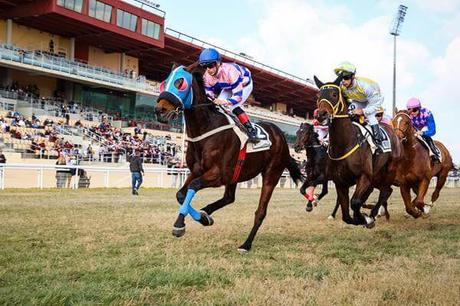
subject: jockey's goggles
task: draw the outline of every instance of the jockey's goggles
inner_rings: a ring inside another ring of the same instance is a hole
[[[341,78],[344,80],[350,80],[352,77],[352,75],[345,75]]]
[[[419,111],[421,109],[419,108],[411,108],[413,109],[408,109],[411,113],[415,113]]]
[[[216,66],[217,62],[206,62],[208,63],[204,63],[200,64],[200,66],[206,69],[210,69]]]

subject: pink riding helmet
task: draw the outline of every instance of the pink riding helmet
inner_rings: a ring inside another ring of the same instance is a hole
[[[419,108],[421,107],[421,103],[419,99],[414,97],[413,97],[409,99],[406,104],[406,108],[409,109],[415,108]]]

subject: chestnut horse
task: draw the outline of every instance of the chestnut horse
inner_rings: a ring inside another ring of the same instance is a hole
[[[315,76],[315,83],[320,89],[318,101],[318,120],[322,121],[327,119],[329,123],[329,146],[328,153],[330,160],[328,172],[335,184],[337,193],[337,204],[341,205],[343,221],[350,224],[358,225],[362,224],[369,228],[374,226],[376,216],[381,205],[385,205],[392,192],[391,186],[396,174],[396,166],[402,155],[402,150],[400,142],[388,125],[382,125],[389,136],[392,148],[391,152],[373,155],[369,144],[354,125],[348,111],[348,103],[341,90],[340,85],[342,79],[340,75],[334,82],[324,84]],[[360,210],[374,188],[378,188],[380,192],[378,202],[372,210],[370,217],[362,214]],[[351,200],[351,207],[353,211],[353,218],[351,218],[349,210],[349,187],[357,184]]]
[[[448,175],[449,171],[453,169],[452,157],[446,147],[440,141],[435,141],[436,146],[438,147],[441,153],[441,163],[432,161],[428,150],[415,136],[416,130],[412,124],[409,111],[401,110],[395,116],[392,121],[395,133],[402,141],[404,150],[403,159],[397,170],[396,183],[400,186],[400,190],[407,212],[415,218],[419,217],[423,212],[428,213],[431,207],[438,198],[441,190],[444,185]],[[425,204],[424,199],[432,177],[437,176],[437,181],[435,189],[431,197],[431,203]],[[416,196],[412,202],[410,191],[411,189],[415,192]]]
[[[203,73],[195,63],[188,67],[181,66],[173,69],[165,83],[164,91],[159,96],[156,107],[156,112],[159,118],[172,119],[179,111],[183,111],[186,124],[186,131],[189,141],[194,138],[194,142],[189,142],[186,154],[186,160],[190,173],[183,186],[176,194],[177,200],[181,205],[178,216],[173,228],[173,235],[180,237],[185,233],[185,218],[189,213],[194,220],[205,226],[212,225],[214,221],[210,216],[215,211],[235,201],[236,182],[244,182],[262,173],[263,183],[258,207],[255,213],[254,224],[247,239],[238,249],[244,253],[251,249],[253,240],[267,213],[267,207],[273,191],[277,184],[283,172],[287,168],[293,180],[297,183],[302,177],[297,164],[290,154],[286,140],[282,132],[276,125],[264,122],[260,124],[269,135],[272,145],[267,151],[246,154],[246,159],[242,162],[239,157],[240,149],[240,140],[232,128],[227,128],[229,124],[228,118],[216,109],[218,108],[207,98],[204,90]],[[199,212],[191,206],[191,202],[196,192],[202,189],[210,187],[219,187],[225,185],[224,197],[204,207]],[[241,172],[235,178],[235,168],[239,168]]]

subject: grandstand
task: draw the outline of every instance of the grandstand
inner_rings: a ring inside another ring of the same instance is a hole
[[[159,165],[178,164],[185,150],[181,118],[171,124],[164,124],[157,121],[153,110],[159,93],[159,84],[168,74],[173,61],[188,64],[195,61],[202,48],[212,45],[194,37],[165,27],[166,14],[148,2],[137,0],[124,1],[100,0],[9,0],[0,2],[0,144],[9,162],[32,162],[53,163],[60,154],[70,155],[80,163],[117,163],[126,161],[126,155],[137,149],[142,150],[145,161]],[[316,89],[311,82],[256,61],[243,54],[238,54],[218,46],[212,46],[220,49],[225,61],[234,61],[246,66],[252,71],[254,82],[253,96],[246,107],[249,115],[256,121],[262,120],[274,122],[292,139],[300,123],[311,114],[315,104]]]

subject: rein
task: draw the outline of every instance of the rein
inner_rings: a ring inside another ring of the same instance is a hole
[[[337,105],[333,105],[332,102],[325,98],[323,98],[318,101],[317,102],[317,106],[319,107],[321,103],[326,103],[332,110],[332,115],[331,119],[338,118],[348,118],[351,116],[348,114],[338,114],[340,113],[347,109],[347,108],[343,99],[343,97],[341,89],[338,85],[333,84],[329,84],[321,86],[320,91],[324,89],[328,89],[332,88],[337,89],[339,93],[339,97]]]
[[[400,123],[402,119],[403,118],[398,118],[399,117],[402,115],[402,116],[406,116],[411,122],[411,117],[407,114],[403,112],[399,112],[401,113],[396,114],[395,118],[397,122],[397,126],[392,130],[396,131],[400,131],[404,136],[404,138],[400,140],[404,141],[407,140],[408,136],[407,135],[408,130],[410,129],[411,125],[407,125],[409,126],[404,130],[400,128]],[[398,119],[396,119],[397,117]]]
[[[337,104],[333,105],[333,103],[327,99],[323,98],[316,102],[318,107],[323,103],[326,103],[332,110],[331,119],[339,119],[350,118],[350,114],[339,114],[345,111],[347,107],[344,101],[341,89],[338,85],[332,84],[328,84],[321,86],[320,91],[327,89],[333,88],[338,90],[339,94],[339,98]],[[353,148],[343,155],[339,157],[331,157],[330,152],[331,144],[327,151],[328,156],[331,160],[338,161],[346,159],[354,153],[359,149],[361,144],[357,143]]]

